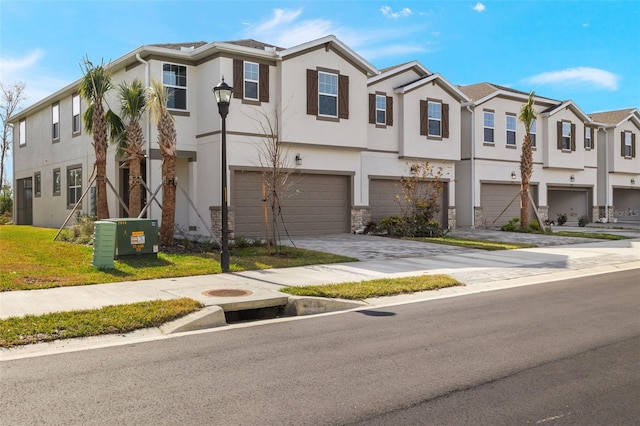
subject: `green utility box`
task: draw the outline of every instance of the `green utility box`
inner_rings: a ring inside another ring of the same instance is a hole
[[[92,266],[93,266],[99,269],[114,269],[114,264],[115,246],[117,225],[113,222],[105,221],[96,221],[94,224],[94,238],[93,251]]]
[[[108,219],[108,221],[116,223],[116,239],[115,254],[116,258],[120,258],[124,256],[150,256],[157,257],[159,240],[158,221],[149,219],[125,218],[120,218],[116,219]]]

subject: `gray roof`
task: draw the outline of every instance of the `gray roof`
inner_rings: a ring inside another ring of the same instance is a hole
[[[637,108],[626,108],[628,109],[615,110],[589,114],[589,117],[593,120],[600,123],[609,124],[618,124],[631,114]]]

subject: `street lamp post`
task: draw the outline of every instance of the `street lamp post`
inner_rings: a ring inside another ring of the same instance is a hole
[[[233,88],[228,85],[224,82],[224,77],[222,77],[222,82],[212,89],[217,103],[220,115],[222,119],[221,138],[221,199],[222,217],[221,266],[222,272],[229,272],[228,229],[228,208],[227,185],[226,139],[226,118],[228,114],[231,96],[233,92]]]

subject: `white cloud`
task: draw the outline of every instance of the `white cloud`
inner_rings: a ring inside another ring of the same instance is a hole
[[[605,89],[613,91],[617,90],[620,77],[608,71],[596,68],[584,67],[575,67],[562,70],[546,72],[527,78],[526,81],[533,84],[545,85],[584,86],[589,86],[598,89]]]
[[[34,67],[44,55],[43,51],[37,49],[23,57],[15,58],[10,58],[0,57],[0,79],[4,82],[11,82],[18,76],[22,75],[24,71]]]
[[[404,8],[402,9],[398,12],[392,12],[392,11],[391,7],[387,6],[383,6],[379,9],[384,16],[395,19],[402,17],[406,17],[411,16],[413,12],[408,8]]]
[[[484,11],[486,8],[484,4],[480,2],[478,2],[472,9],[480,13]]]
[[[357,51],[360,55],[370,61],[374,59],[385,57],[400,56],[417,53],[425,53],[429,50],[421,46],[413,45],[413,46],[402,43],[404,44],[393,44],[385,46],[378,46],[368,49],[364,49]]]
[[[303,42],[314,40],[330,34],[336,34],[341,30],[333,22],[321,19],[300,20],[303,9],[292,10],[282,9],[275,9],[271,18],[256,25],[247,24],[247,34],[252,38],[269,42],[281,47],[288,48],[299,44]]]
[[[583,22],[582,27],[585,28],[589,27],[589,23],[584,23]]]

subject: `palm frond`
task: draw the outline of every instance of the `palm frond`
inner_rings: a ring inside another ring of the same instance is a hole
[[[139,79],[135,79],[129,84],[122,82],[118,87],[118,95],[120,102],[120,107],[121,116],[124,120],[131,121],[137,121],[141,118],[145,111],[148,99],[148,93],[143,84]]]
[[[147,108],[150,113],[151,119],[156,123],[158,123],[167,112],[168,93],[162,83],[152,78],[151,87],[149,87],[148,92]],[[169,115],[169,117],[173,117]]]

